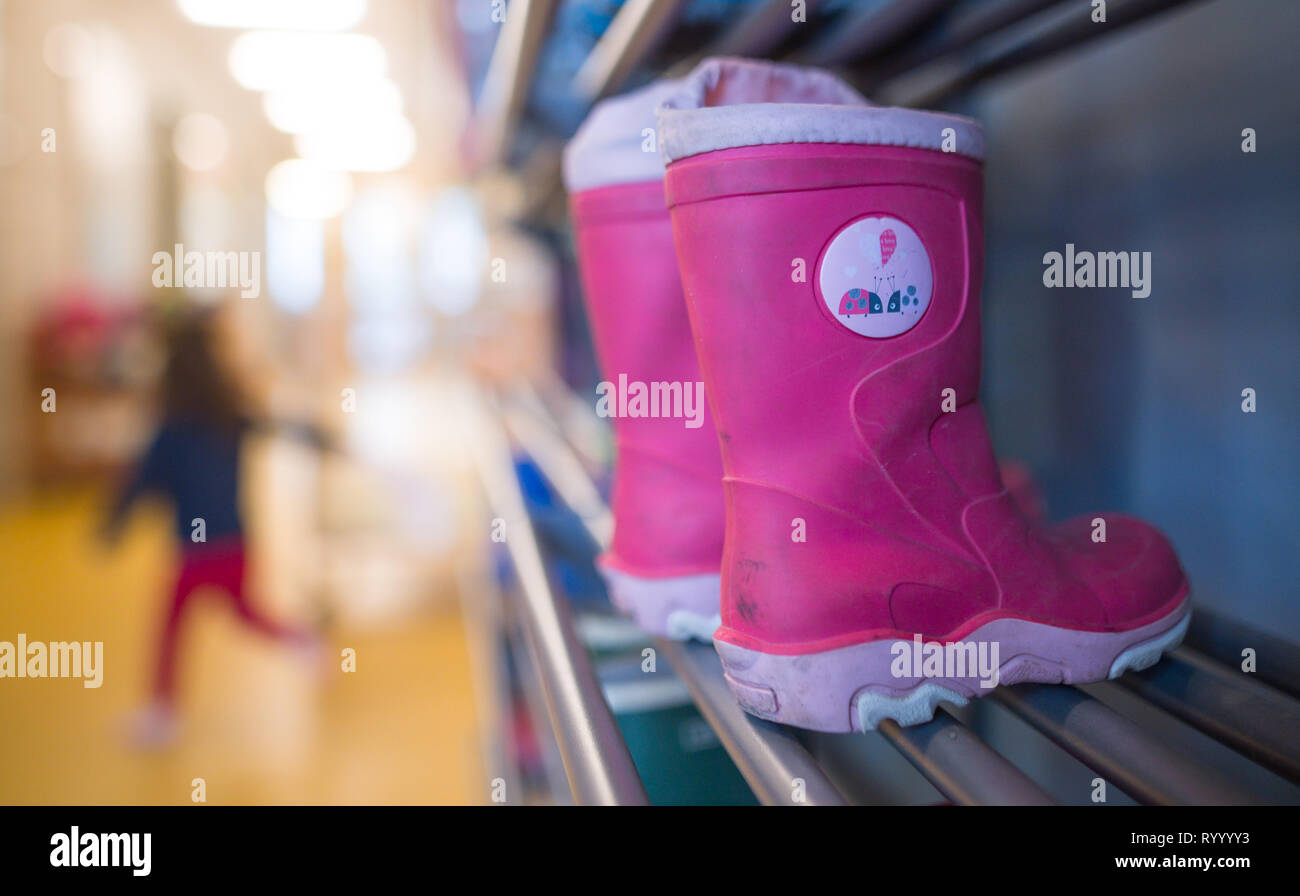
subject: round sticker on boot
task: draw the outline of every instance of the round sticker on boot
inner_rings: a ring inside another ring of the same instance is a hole
[[[927,250],[913,229],[898,219],[886,215],[860,218],[842,229],[832,240],[822,255],[817,282],[822,299],[835,319],[854,332],[870,338],[887,338],[906,332],[916,325],[929,307],[933,289],[932,265]]]

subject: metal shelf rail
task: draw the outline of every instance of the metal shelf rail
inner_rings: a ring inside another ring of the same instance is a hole
[[[726,684],[716,652],[709,645],[655,640],[656,648],[686,685],[702,714],[712,727],[758,799],[766,805],[845,805],[845,799],[791,730],[750,716],[739,707]]]
[[[1144,804],[1158,805],[1201,804],[1208,805],[1250,804],[1252,796],[1213,769],[1174,750],[1098,700],[1074,688],[1028,684],[996,690],[991,696],[1077,759]]]
[[[788,0],[760,0],[721,35],[685,53],[665,71],[647,71],[646,62],[672,29],[686,0],[627,0],[579,68],[570,86],[573,95],[590,105],[643,75],[682,74],[703,55],[715,53],[768,57],[779,53],[790,62],[837,68],[880,101],[900,105],[932,105],[999,75],[1018,70],[1198,0],[1111,0],[1105,25],[1091,22],[1089,6],[1068,0],[995,0],[971,9],[955,5],[952,0],[898,0],[884,5],[868,4],[828,21],[824,30],[792,19]],[[553,19],[555,0],[511,0],[505,25],[492,57],[476,116],[476,131],[482,135],[484,162],[502,161],[527,98],[539,49]],[[558,164],[523,165],[533,173],[532,191],[540,197],[555,194],[560,174]],[[820,5],[808,3],[809,21],[815,20]],[[550,152],[546,140],[536,152]]]
[[[575,76],[572,87],[574,93],[591,103],[616,91],[668,30],[685,0],[627,0]]]
[[[1181,646],[1155,666],[1144,671],[1126,674],[1120,683],[1175,716],[1196,727],[1260,765],[1293,782],[1300,783],[1300,702],[1281,692],[1221,665],[1198,651]]]
[[[959,11],[939,32],[924,37],[900,51],[879,61],[872,60],[864,65],[860,79],[868,86],[952,54],[1061,2],[1061,0],[997,0]]]
[[[888,50],[957,4],[958,0],[912,0],[906,3],[895,3],[880,5],[866,4],[846,14],[848,19],[832,31],[818,38],[809,46],[795,53],[791,61],[800,63],[835,67]]]
[[[1100,774],[1139,803],[1158,805],[1239,805],[1260,803],[1266,798],[1159,738],[1097,698],[1073,687],[1024,684],[997,690],[991,698],[1028,723],[1049,742]],[[1191,647],[1182,647],[1155,668],[1089,688],[1103,695],[1121,685],[1145,698],[1152,712],[1157,706],[1281,777],[1294,781],[1300,757],[1300,700],[1225,667]],[[767,805],[841,805],[848,801],[796,731],[749,716],[734,701],[711,646],[654,640],[655,647],[681,679],[757,797]],[[952,803],[960,805],[1047,805],[1054,797],[942,706],[932,722],[906,729],[887,721],[878,732]],[[535,419],[532,425],[521,425],[515,413],[538,415],[546,412],[530,391],[528,400],[512,401],[503,413],[513,434],[561,496],[579,496],[592,539],[603,545],[608,537],[607,512],[593,506],[594,485],[587,476],[560,426],[551,419]],[[1281,641],[1268,645],[1281,655]],[[852,743],[859,735],[839,735]]]
[[[509,526],[505,542],[521,587],[524,625],[575,802],[579,804],[646,804],[648,800],[626,744],[605,701],[588,656],[575,631],[567,601],[557,600],[551,589],[537,540],[529,521],[496,397],[484,392],[477,455],[481,477],[493,514]]]
[[[891,719],[881,723],[877,730],[896,748],[947,798],[957,805],[1053,805],[1054,801],[1040,786],[989,746],[941,706],[932,722],[904,729]]]
[[[476,128],[481,164],[498,164],[504,161],[518,119],[525,105],[536,64],[555,11],[556,0],[511,0],[503,26],[495,44],[476,112]]]
[[[766,57],[775,52],[800,24],[792,14],[790,0],[756,0],[751,9],[714,41],[682,59],[671,67],[670,74],[677,76],[686,75],[701,58],[712,56]]]
[[[1192,619],[1187,640],[1205,654],[1227,666],[1240,668],[1247,658],[1247,649],[1254,666],[1252,676],[1294,697],[1300,698],[1300,653],[1293,644],[1210,611],[1201,610]]]
[[[1158,15],[1199,0],[1112,0],[1105,25],[1092,22],[1085,12],[1071,9],[1058,16],[1053,8],[1046,12],[1054,20],[1047,28],[1035,28],[1035,19],[1026,23],[1025,33],[1010,28],[1024,17],[1011,15],[1015,10],[1008,6],[1008,14],[1003,28],[991,33],[991,39],[976,45],[967,52],[951,52],[939,58],[931,68],[941,69],[938,79],[920,89],[889,84],[880,96],[882,101],[904,105],[932,105],[997,76],[1016,71],[1103,37],[1109,37]],[[908,77],[925,82],[923,65],[895,72],[902,80]],[[1009,39],[997,39],[1009,33]]]

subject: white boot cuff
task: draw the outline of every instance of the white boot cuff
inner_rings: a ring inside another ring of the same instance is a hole
[[[659,81],[639,90],[600,102],[593,109],[565,148],[563,158],[563,173],[566,189],[571,193],[610,185],[662,180],[665,168],[655,136],[655,110],[659,103],[680,88],[681,81]]]
[[[827,72],[795,66],[730,58],[715,58],[702,61],[658,107],[658,132],[665,163],[703,153],[736,147],[790,143],[829,143],[908,147],[954,152],[980,161],[985,157],[983,130],[977,122],[961,116],[900,108],[873,106],[845,82]]]

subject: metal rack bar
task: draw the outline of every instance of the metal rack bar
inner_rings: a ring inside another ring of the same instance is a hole
[[[1294,697],[1300,698],[1300,647],[1294,644],[1199,607],[1192,617],[1186,640],[1187,644],[1236,671],[1240,669],[1244,658],[1241,652],[1248,648],[1254,651],[1255,669],[1250,675]]]
[[[1210,768],[1156,740],[1132,722],[1086,694],[1069,687],[1023,684],[994,690],[992,697],[1090,768],[1098,772],[1141,803],[1161,805],[1235,805],[1256,803],[1252,796]]]
[[[573,805],[572,788],[569,794],[565,793],[568,776],[555,731],[551,725],[547,702],[539,682],[530,676],[519,674],[518,689],[529,723],[533,728],[541,758],[542,772],[546,788],[554,797],[556,804]],[[516,623],[502,629],[502,657],[508,656],[518,671],[536,666],[536,649],[524,627]]]
[[[1160,663],[1145,671],[1128,673],[1119,680],[1121,684],[1262,766],[1293,782],[1300,783],[1300,702],[1268,686],[1245,677],[1186,647],[1181,647],[1166,656]]]
[[[872,83],[886,80],[967,47],[995,33],[1014,25],[1064,0],[1002,0],[995,3],[985,3],[956,13],[950,22],[945,22],[937,34],[925,38],[878,63],[868,63],[864,68],[864,80]]]
[[[1045,791],[940,706],[933,720],[925,724],[904,728],[892,720],[883,721],[876,729],[894,746],[947,798],[958,805],[1053,805],[1054,801]]]
[[[762,57],[776,50],[782,42],[794,29],[796,25],[789,0],[761,0],[732,27],[711,44],[673,67],[673,72],[685,74],[701,59],[712,56]]]
[[[1109,36],[1128,26],[1195,0],[1111,0],[1106,23],[1094,23],[1084,9],[1055,28],[987,56],[979,57],[967,63],[953,76],[938,86],[906,99],[907,104],[931,105],[940,99],[970,87],[981,81],[1027,66],[1100,37]]]
[[[527,99],[533,74],[543,41],[549,29],[557,0],[511,0],[507,9],[506,18],[495,44],[479,100],[478,122],[481,160],[489,164],[503,162],[518,118]]]
[[[575,450],[550,426],[535,413],[527,413],[506,409],[505,416],[507,427],[519,443],[527,446],[529,453],[565,503],[578,517],[597,544],[603,548],[608,546],[613,534],[613,518],[599,491],[586,472]]]
[[[522,589],[521,611],[575,803],[582,804],[648,804],[647,797],[623,737],[606,702],[588,656],[575,631],[568,605],[553,595],[517,479],[496,397],[484,394],[482,403],[487,410],[479,430],[482,450],[475,453],[492,512],[509,525],[505,542]]]
[[[484,587],[493,582],[487,569],[471,570],[465,567],[458,576],[456,592],[464,627],[478,724],[482,733],[484,766],[488,779],[503,778],[508,802],[523,793],[522,777],[507,747],[512,701],[505,658],[506,643],[502,635],[504,618],[501,595],[495,587]]]
[[[712,647],[702,644],[673,642],[655,639],[656,648],[686,685],[701,712],[717,733],[725,748],[757,797],[766,805],[845,805],[845,799],[791,730],[751,716],[742,710],[725,682],[720,661]]]
[[[617,90],[633,70],[651,51],[670,26],[685,0],[627,0],[574,77],[572,88],[575,94],[589,102],[593,102]]]
[[[533,384],[524,383],[524,399],[538,412],[555,421],[555,428],[566,440],[584,463],[607,467],[612,451],[607,425],[593,412],[591,403],[578,396],[554,370],[542,371],[541,382],[534,388]]]
[[[846,13],[842,22],[827,36],[794,54],[791,61],[826,66],[837,66],[887,51],[901,40],[956,4],[959,0],[897,0],[882,7],[868,5],[859,10]]]

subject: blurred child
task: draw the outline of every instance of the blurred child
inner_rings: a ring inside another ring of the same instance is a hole
[[[247,400],[216,351],[213,312],[188,313],[170,329],[167,362],[162,381],[161,421],[157,432],[118,496],[105,523],[104,536],[114,543],[134,502],[148,492],[166,497],[172,506],[180,554],[175,583],[162,620],[152,700],[137,721],[135,736],[143,746],[161,746],[176,735],[175,686],[177,652],[182,618],[195,592],[208,586],[223,592],[240,618],[253,630],[315,655],[323,649],[314,631],[272,619],[250,602],[245,580],[246,547],[238,500],[241,440],[249,431],[266,426],[251,414]]]

